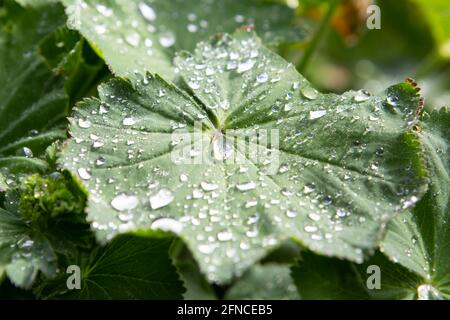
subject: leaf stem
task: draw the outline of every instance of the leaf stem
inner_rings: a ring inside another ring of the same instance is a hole
[[[297,66],[298,71],[301,73],[305,72],[308,65],[321,40],[327,31],[330,24],[330,21],[334,14],[337,7],[341,0],[332,0],[329,5],[324,17],[322,19],[318,28],[304,54],[301,60]]]

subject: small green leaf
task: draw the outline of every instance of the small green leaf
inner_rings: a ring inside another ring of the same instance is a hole
[[[57,139],[62,139],[67,137],[63,128],[68,110],[68,100],[64,91],[62,79],[53,75],[37,51],[38,42],[64,22],[63,8],[59,5],[45,6],[38,9],[30,9],[26,10],[11,1],[6,1],[1,10],[7,15],[1,16],[0,45],[0,167],[8,169],[12,172],[21,171],[44,171],[47,167],[45,162],[36,158],[42,155],[48,145]]]
[[[26,221],[37,222],[42,219],[46,219],[61,218],[82,223],[85,219],[84,212],[86,196],[73,179],[65,172],[65,176],[55,171],[50,177],[44,178],[36,174],[28,177],[21,186],[21,197],[18,205],[21,215]]]
[[[261,265],[257,264],[247,270],[247,271],[227,292],[224,299],[235,300],[243,300],[247,299],[254,300],[297,300],[300,298],[294,283],[290,275],[290,270],[287,265],[271,264],[267,264]]]
[[[66,28],[68,27],[60,27],[41,41],[40,46],[40,52],[45,57],[46,61],[56,74],[64,75],[65,81],[65,88],[70,98],[70,104],[71,106],[85,96],[86,96],[96,88],[99,80],[107,74],[107,69],[102,59],[97,56],[85,39],[81,38],[78,32]]]
[[[81,255],[78,260],[71,263],[75,265],[79,265],[81,272],[81,290],[71,290],[67,289],[66,282],[70,274],[63,274],[55,280],[44,283],[39,289],[40,295],[45,298],[70,299],[181,299],[184,288],[169,257],[168,252],[172,239],[161,239],[142,236],[123,235],[118,237],[105,247],[99,247],[89,254]]]
[[[116,75],[134,77],[136,71],[143,73],[147,71],[159,74],[172,81],[176,75],[172,63],[174,52],[181,49],[190,50],[194,49],[197,42],[219,32],[231,32],[243,25],[255,25],[257,31],[262,35],[263,39],[271,43],[278,43],[284,41],[293,41],[303,37],[303,32],[293,25],[294,12],[284,5],[263,3],[256,3],[252,0],[174,0],[170,1],[164,0],[149,1],[125,0],[114,1],[104,0],[91,0],[80,2],[76,0],[64,0],[69,18],[69,26],[78,30],[96,47],[99,54],[104,57]]]
[[[259,39],[251,32],[241,31],[232,36],[224,35],[208,43],[200,43],[194,56],[184,52],[176,58],[177,67],[191,93],[186,94],[157,76],[142,77],[134,85],[122,79],[115,79],[100,88],[100,99],[89,99],[80,104],[70,119],[72,138],[62,151],[61,165],[77,175],[89,191],[88,218],[102,243],[117,234],[137,229],[160,228],[175,232],[184,240],[210,281],[223,283],[232,279],[289,238],[293,238],[316,252],[361,262],[366,255],[374,251],[381,237],[384,224],[397,213],[413,205],[424,193],[425,169],[420,156],[420,145],[410,126],[415,123],[419,100],[414,87],[407,83],[398,85],[375,97],[363,92],[348,92],[342,95],[320,94],[287,62],[261,45]],[[245,149],[259,145],[251,155]],[[237,137],[242,143],[234,144],[229,141]],[[268,137],[259,141],[253,139],[259,135]],[[198,131],[196,121],[203,121]]]
[[[84,211],[86,196],[73,179],[67,173],[61,174],[54,173],[46,178],[36,175],[30,176],[20,184],[19,190],[9,190],[6,194],[2,209],[0,206],[0,268],[4,268],[12,282],[21,288],[30,288],[40,271],[48,278],[55,277],[57,268],[57,259],[60,255],[70,259],[77,247],[85,248],[90,246],[94,240],[86,224]]]
[[[57,266],[56,261],[56,256],[48,240],[42,233],[34,231],[20,216],[17,209],[11,208],[7,210],[0,208],[0,267],[5,269],[10,280],[17,286],[24,288],[29,288],[33,283],[39,271],[43,272],[46,276],[51,277],[55,275]],[[6,202],[13,201],[7,197]]]

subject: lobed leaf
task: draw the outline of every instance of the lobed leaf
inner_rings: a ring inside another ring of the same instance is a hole
[[[414,205],[425,191],[425,170],[421,155],[421,147],[411,127],[417,120],[420,103],[416,90],[410,83],[399,84],[374,97],[362,91],[339,95],[318,93],[291,65],[263,46],[253,33],[243,30],[232,36],[222,35],[209,42],[200,42],[194,54],[182,53],[175,60],[189,95],[157,76],[142,76],[134,84],[122,79],[115,79],[100,87],[100,99],[89,99],[80,104],[70,119],[71,138],[62,152],[61,165],[76,174],[89,191],[88,218],[101,242],[108,241],[118,234],[139,229],[161,229],[178,234],[186,243],[210,281],[224,284],[239,275],[274,248],[292,238],[319,254],[338,257],[360,262],[378,246],[386,223],[398,213]],[[278,130],[279,141],[272,140],[272,130]],[[245,145],[229,141],[236,137],[246,141]],[[249,154],[245,147],[256,145]]]

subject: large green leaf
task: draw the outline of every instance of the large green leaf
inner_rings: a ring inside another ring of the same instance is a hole
[[[210,281],[222,283],[241,273],[270,250],[292,237],[318,253],[345,258],[360,262],[376,247],[385,223],[397,213],[413,205],[423,193],[424,169],[419,155],[420,145],[409,127],[414,121],[419,98],[413,86],[408,83],[393,86],[377,97],[363,92],[348,92],[342,95],[319,94],[291,65],[263,46],[253,33],[242,30],[233,36],[224,35],[210,42],[200,43],[194,55],[183,53],[175,60],[180,73],[192,92],[188,95],[157,76],[147,75],[134,85],[122,79],[115,79],[100,88],[100,100],[89,99],[80,104],[70,120],[72,138],[62,152],[61,165],[77,174],[89,191],[88,218],[101,241],[107,241],[118,233],[143,228],[160,228],[174,232],[184,239]],[[230,143],[231,136],[241,137],[240,142],[251,140],[247,145]],[[203,120],[201,132],[196,132],[194,121]],[[264,129],[269,130],[268,144],[263,143]],[[256,152],[249,154],[245,148],[250,147]],[[276,133],[278,129],[279,139],[277,147]]]
[[[33,170],[45,170],[46,164],[33,156],[40,156],[48,145],[55,140],[66,136],[63,128],[68,109],[68,101],[64,90],[62,78],[54,76],[37,50],[39,41],[58,26],[64,23],[64,14],[62,6],[58,5],[45,6],[38,9],[25,10],[18,5],[11,1],[6,1],[0,12],[0,21],[1,25],[0,36],[0,168],[7,167],[10,171]]]
[[[47,298],[70,299],[180,299],[184,290],[183,286],[169,257],[168,251],[172,239],[161,239],[142,236],[122,235],[106,246],[99,247],[89,254],[81,254],[78,260],[72,263],[80,267],[81,275],[81,289],[69,290],[65,284],[69,275],[64,274],[55,280],[46,282],[39,290],[42,297]]]
[[[303,37],[303,32],[293,25],[293,11],[284,5],[263,3],[257,3],[253,0],[174,0],[170,1],[164,0],[90,0],[86,1],[72,0],[64,0],[69,18],[69,25],[79,31],[96,46],[116,75],[134,77],[135,70],[143,73],[147,71],[158,73],[171,81],[175,76],[175,71],[172,65],[172,60],[175,50],[184,49],[189,50],[194,49],[196,43],[218,32],[233,32],[238,26],[253,24],[265,40],[274,43],[297,40]]]

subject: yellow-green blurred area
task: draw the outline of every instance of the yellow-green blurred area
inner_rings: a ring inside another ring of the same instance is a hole
[[[305,69],[301,71],[319,88],[326,92],[341,92],[346,90],[364,88],[373,93],[379,92],[388,86],[403,80],[407,77],[415,78],[422,90],[428,110],[450,105],[450,0],[340,0],[332,10],[331,16]],[[327,13],[335,1],[331,0],[286,0],[287,4],[296,9],[298,20],[307,23],[310,38],[304,43],[296,44],[284,49],[283,54],[291,61],[299,65]],[[380,29],[368,29],[367,20],[373,13],[367,9],[374,4],[380,8]]]

